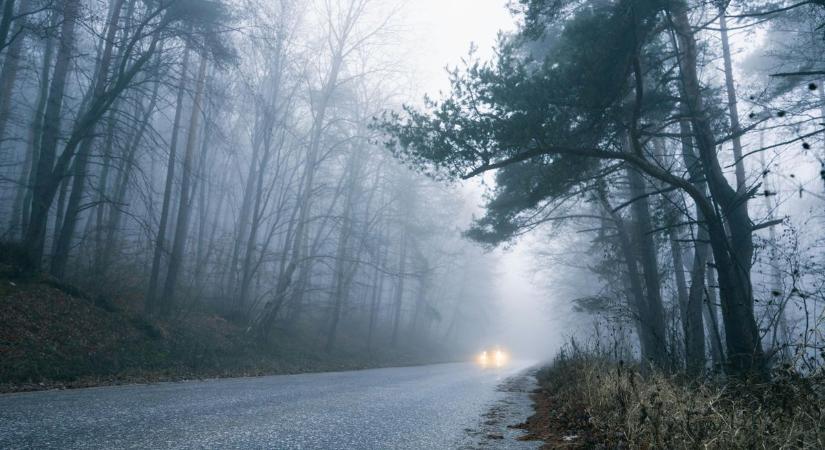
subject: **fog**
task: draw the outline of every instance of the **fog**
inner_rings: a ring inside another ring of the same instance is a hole
[[[410,70],[414,77],[409,102],[417,105],[425,95],[434,96],[449,89],[448,69],[460,67],[472,48],[474,56],[485,61],[493,56],[499,34],[515,30],[514,18],[507,7],[508,1],[488,0],[479,1],[461,0],[446,2],[434,0],[408,2],[400,8],[408,32],[404,34],[403,45],[411,49]],[[500,311],[494,326],[495,332],[480,347],[497,343],[510,349],[515,355],[539,361],[549,359],[575,329],[567,320],[571,312],[565,299],[553,295],[542,274],[537,274],[529,243],[521,243],[510,248],[491,251],[497,266],[495,282],[496,304]],[[483,195],[485,187],[478,179],[460,183],[461,194],[473,206],[469,218],[483,214]],[[466,13],[469,9],[473,11],[472,20],[467,20]]]
[[[370,364],[471,358],[478,350],[498,345],[525,359],[546,360],[578,341],[663,369],[746,371],[792,360],[807,367],[822,338],[822,174],[821,131],[823,91],[816,66],[822,53],[815,26],[821,10],[764,13],[737,5],[729,16],[704,5],[674,6],[679,22],[643,30],[648,41],[631,45],[615,2],[326,0],[10,1],[3,19],[0,124],[0,204],[4,250],[17,264],[171,329],[189,320],[227,323],[247,344],[272,351],[294,343],[304,352],[369,356]],[[657,11],[643,11],[651,24],[662,18]]]

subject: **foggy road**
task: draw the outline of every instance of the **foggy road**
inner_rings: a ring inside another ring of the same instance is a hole
[[[483,414],[497,401],[527,409],[526,394],[516,401],[506,399],[509,394],[496,389],[503,381],[525,370],[528,364],[514,364],[502,369],[481,369],[470,362],[413,367],[376,369],[360,371],[244,378],[12,394],[0,396],[0,448],[363,448],[388,449],[463,448],[476,446],[468,438],[468,432],[478,428]],[[532,443],[509,443],[506,438],[492,444],[497,448],[535,448]]]

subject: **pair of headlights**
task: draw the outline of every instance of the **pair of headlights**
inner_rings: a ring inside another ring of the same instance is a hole
[[[495,350],[489,351],[485,350],[480,353],[477,358],[477,362],[481,365],[485,367],[491,366],[492,367],[500,367],[507,363],[508,355],[504,351],[500,350]]]

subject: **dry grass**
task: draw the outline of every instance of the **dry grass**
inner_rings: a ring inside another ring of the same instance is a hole
[[[556,421],[550,428],[567,435],[567,439],[548,440],[547,448],[603,448],[732,449],[736,448],[759,449],[825,449],[825,380],[822,375],[803,377],[789,369],[778,373],[771,383],[746,385],[730,382],[687,382],[678,378],[655,375],[643,378],[636,367],[579,351],[572,352],[568,350],[558,357],[553,364],[539,373],[542,401],[537,403],[551,409],[550,416]],[[571,419],[577,419],[571,423],[560,423]]]

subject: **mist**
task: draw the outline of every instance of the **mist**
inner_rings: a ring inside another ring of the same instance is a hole
[[[406,399],[428,425],[408,432],[420,443],[429,428],[447,427],[433,448],[456,445],[446,434],[467,429],[494,440],[518,437],[500,413],[503,432],[468,425],[498,400],[538,416],[518,419],[525,436],[609,447],[709,446],[706,435],[752,436],[782,415],[758,412],[752,430],[741,429],[703,411],[752,410],[751,394],[766,412],[781,403],[812,430],[823,422],[803,401],[767,400],[761,389],[821,385],[825,358],[824,200],[825,196],[825,82],[822,2],[567,0],[1,0],[0,5],[0,381],[2,391],[253,376],[275,377],[243,384],[244,396],[272,380],[271,396],[297,389],[292,417],[327,410],[305,400],[320,390],[336,397],[345,417],[376,405],[392,409],[373,384],[425,397]],[[669,408],[685,417],[702,417],[702,433],[660,432],[662,402],[646,404],[642,391],[671,392]],[[726,406],[693,407],[732,386],[747,393]],[[570,418],[587,412],[587,423],[555,423],[564,417],[543,418],[549,404],[564,404]],[[342,373],[321,385],[277,376],[307,372]],[[308,427],[297,446],[331,448]],[[395,448],[399,441],[354,441],[344,447]],[[360,404],[330,386],[340,382],[370,401]],[[772,447],[733,436],[714,445]],[[627,429],[627,411],[644,411],[638,432]],[[821,432],[802,433],[799,442],[821,442]],[[441,396],[454,401],[441,412],[433,406]],[[365,425],[353,422],[345,435],[359,435]],[[700,400],[685,393],[697,385],[705,389]],[[272,413],[267,400],[256,417]],[[205,440],[206,447],[237,444]],[[223,401],[235,401],[227,387]]]

